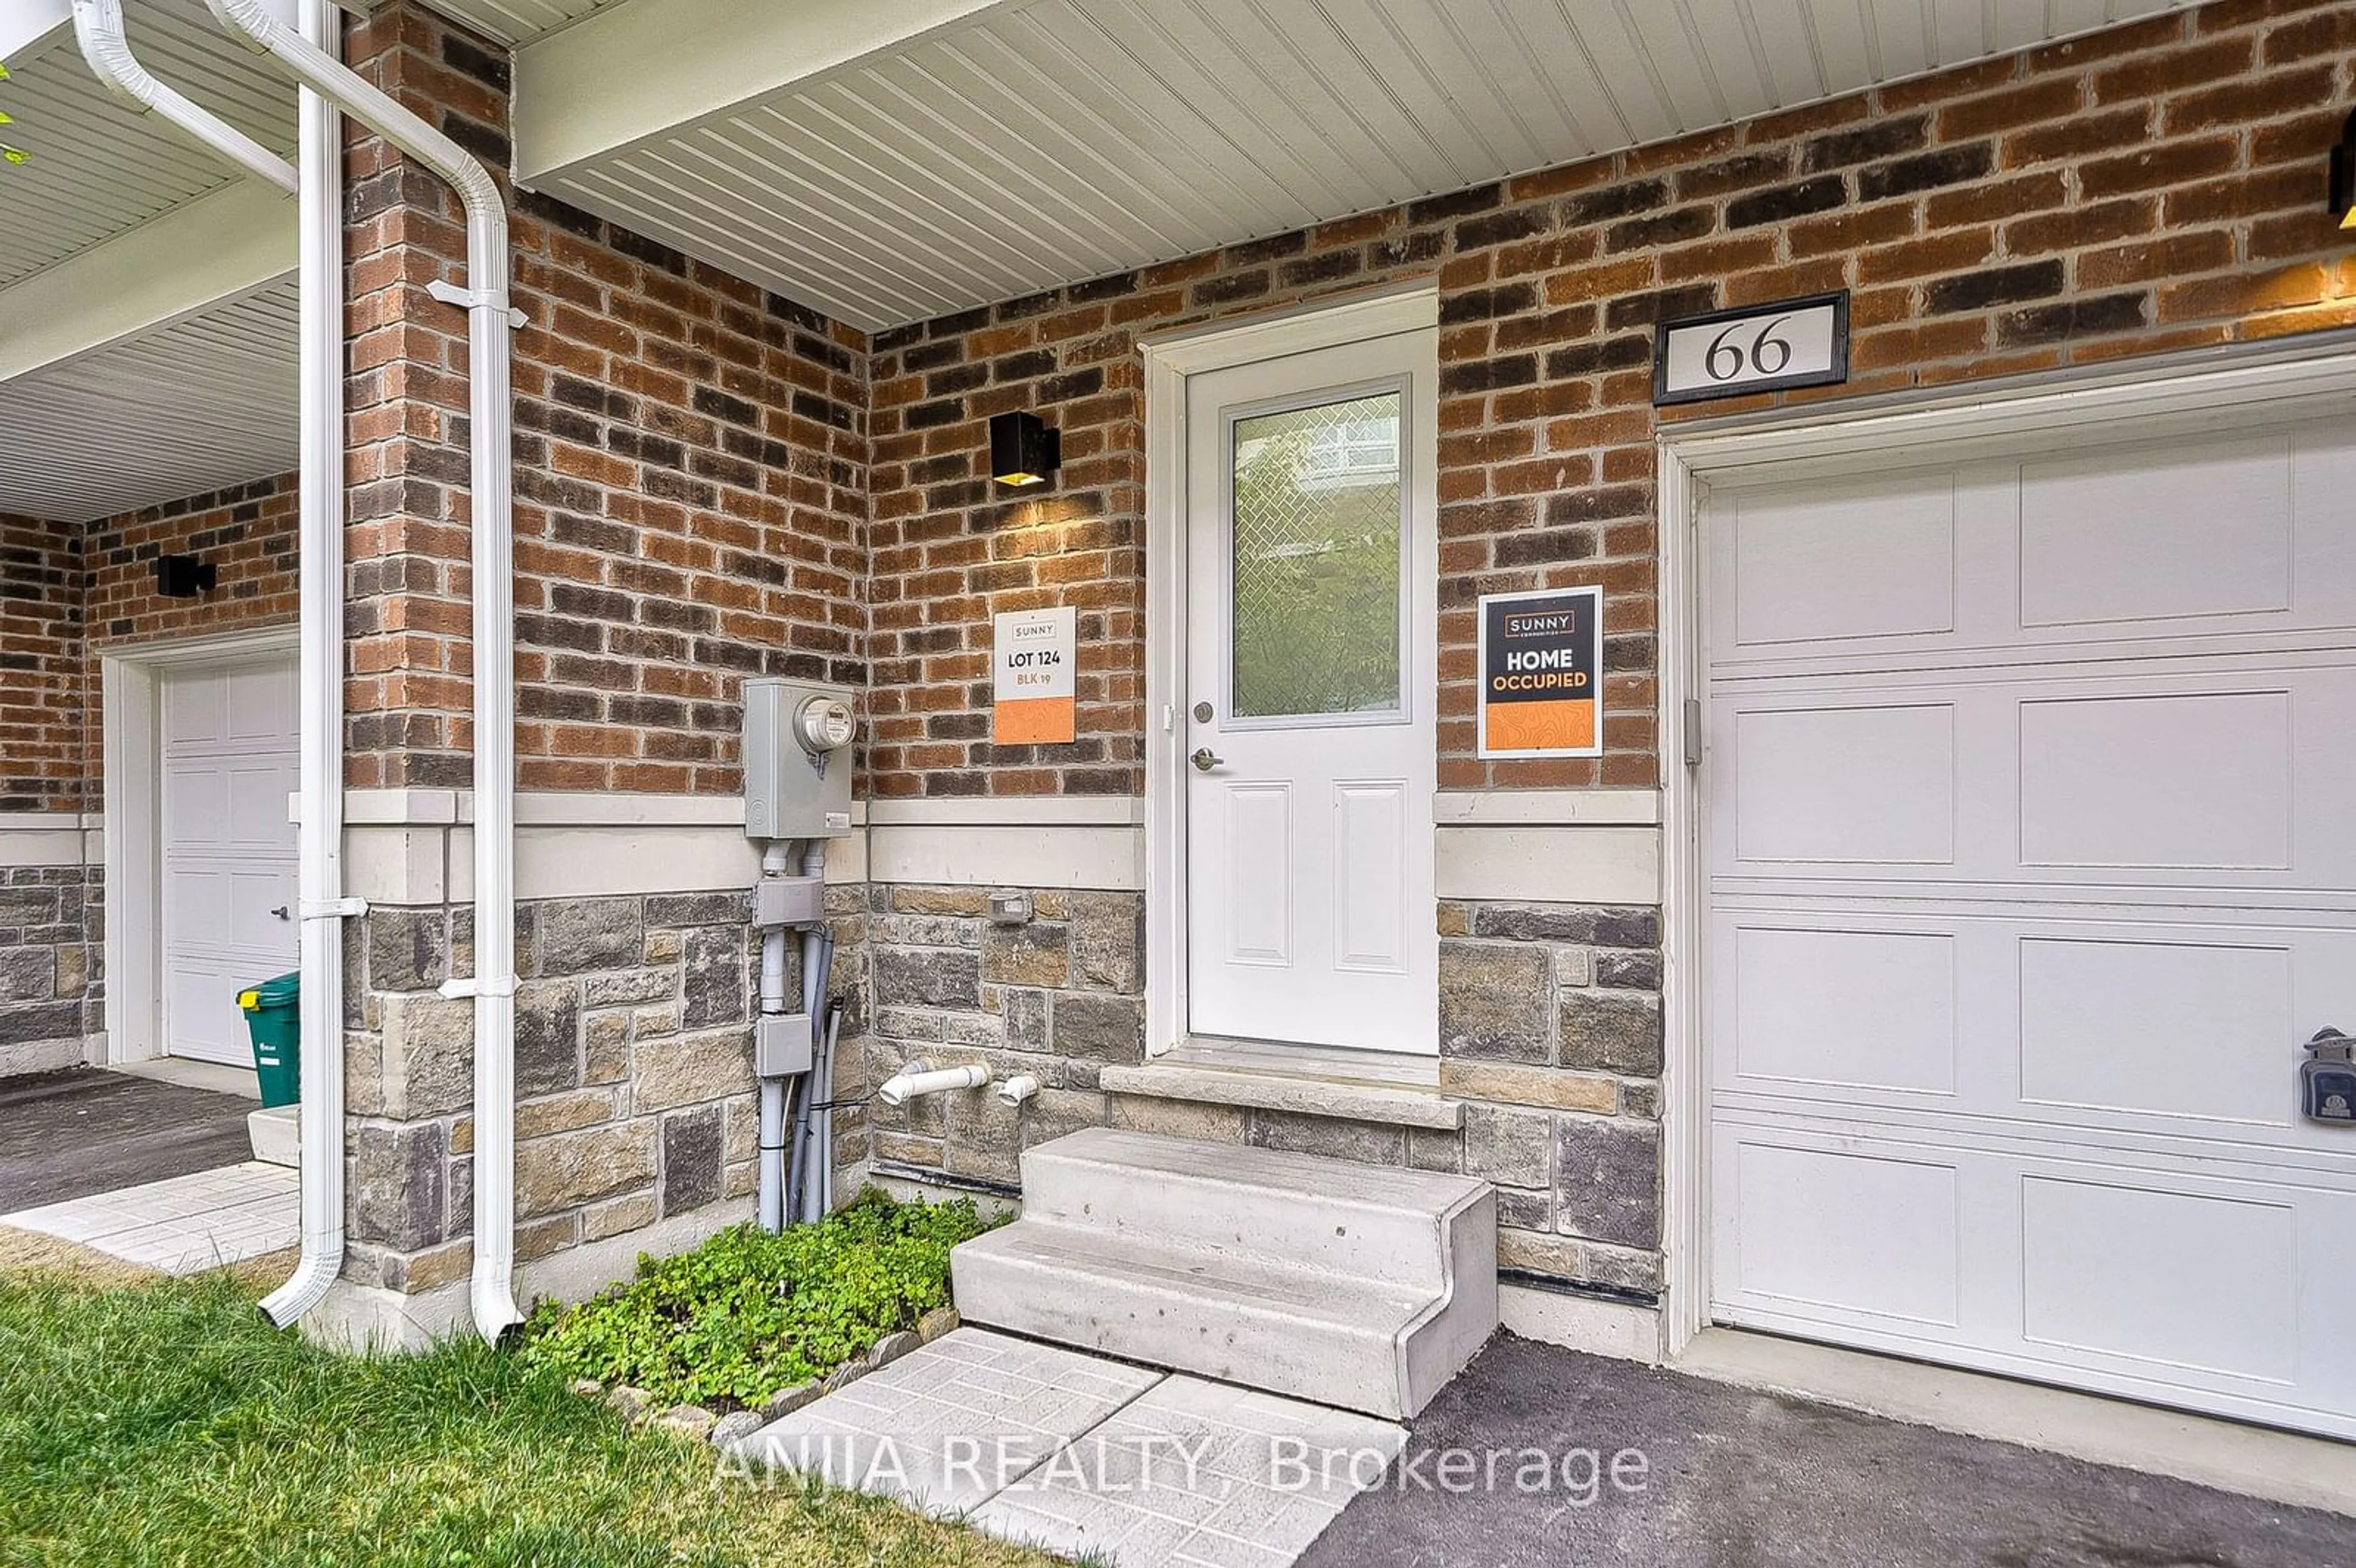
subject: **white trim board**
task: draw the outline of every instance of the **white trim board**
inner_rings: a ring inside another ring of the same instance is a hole
[[[1927,463],[1976,449],[2017,449],[2025,438],[2061,447],[2104,429],[2133,423],[2140,433],[2203,427],[2219,409],[2306,419],[2356,414],[2356,347],[2337,336],[2286,354],[2280,347],[2119,366],[1851,409],[1817,405],[1722,424],[1665,429],[1657,436],[1661,624],[1657,729],[1663,739],[1682,735],[1685,703],[1701,698],[1697,510],[1704,492],[1771,471],[1776,478],[1798,477],[1860,457],[1901,452]],[[1675,1359],[1708,1327],[1708,1097],[1700,1025],[1699,934],[1708,912],[1699,845],[1702,779],[1665,751],[1663,830],[1665,884],[1664,1243],[1667,1286],[1663,1321],[1665,1352]]]
[[[288,624],[120,648],[101,654],[102,762],[104,820],[111,829],[102,835],[105,878],[105,1062],[112,1064],[150,1060],[166,1054],[161,1015],[161,866],[160,688],[166,672],[177,668],[257,655],[298,653],[298,627]]]
[[[1185,857],[1182,731],[1175,720],[1184,693],[1187,615],[1184,500],[1187,440],[1186,377],[1438,325],[1438,284],[1428,279],[1290,308],[1238,323],[1222,322],[1148,337],[1140,343],[1146,374],[1145,491],[1146,601],[1145,802],[1141,885],[1147,894],[1147,1054],[1157,1055],[1183,1042],[1188,1019],[1184,937]]]

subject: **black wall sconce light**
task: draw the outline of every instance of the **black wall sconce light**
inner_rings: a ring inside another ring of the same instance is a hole
[[[2329,155],[2329,209],[2343,229],[2356,229],[2356,112],[2352,112],[2344,125],[2341,139],[2331,147]]]
[[[158,595],[173,598],[194,598],[217,587],[217,566],[191,554],[159,554],[151,561]]]
[[[992,416],[989,422],[991,472],[997,485],[1018,488],[1045,485],[1060,465],[1060,432],[1046,426],[1037,415],[1024,411],[1008,411]]]

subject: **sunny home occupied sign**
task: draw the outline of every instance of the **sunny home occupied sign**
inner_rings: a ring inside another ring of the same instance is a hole
[[[1483,758],[1575,757],[1601,755],[1601,588],[1590,586],[1482,596],[1479,602],[1478,666],[1481,680],[1478,707],[1477,754]]]

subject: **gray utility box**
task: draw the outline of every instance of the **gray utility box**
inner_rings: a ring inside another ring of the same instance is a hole
[[[855,692],[844,687],[760,677],[744,683],[744,762],[747,836],[760,839],[809,839],[848,835],[852,829],[851,784],[852,741],[856,733]]]

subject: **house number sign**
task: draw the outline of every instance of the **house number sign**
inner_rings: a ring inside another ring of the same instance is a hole
[[[1848,295],[1845,292],[1665,321],[1656,327],[1654,401],[1660,406],[1784,389],[1837,383],[1847,380],[1848,354]]]

